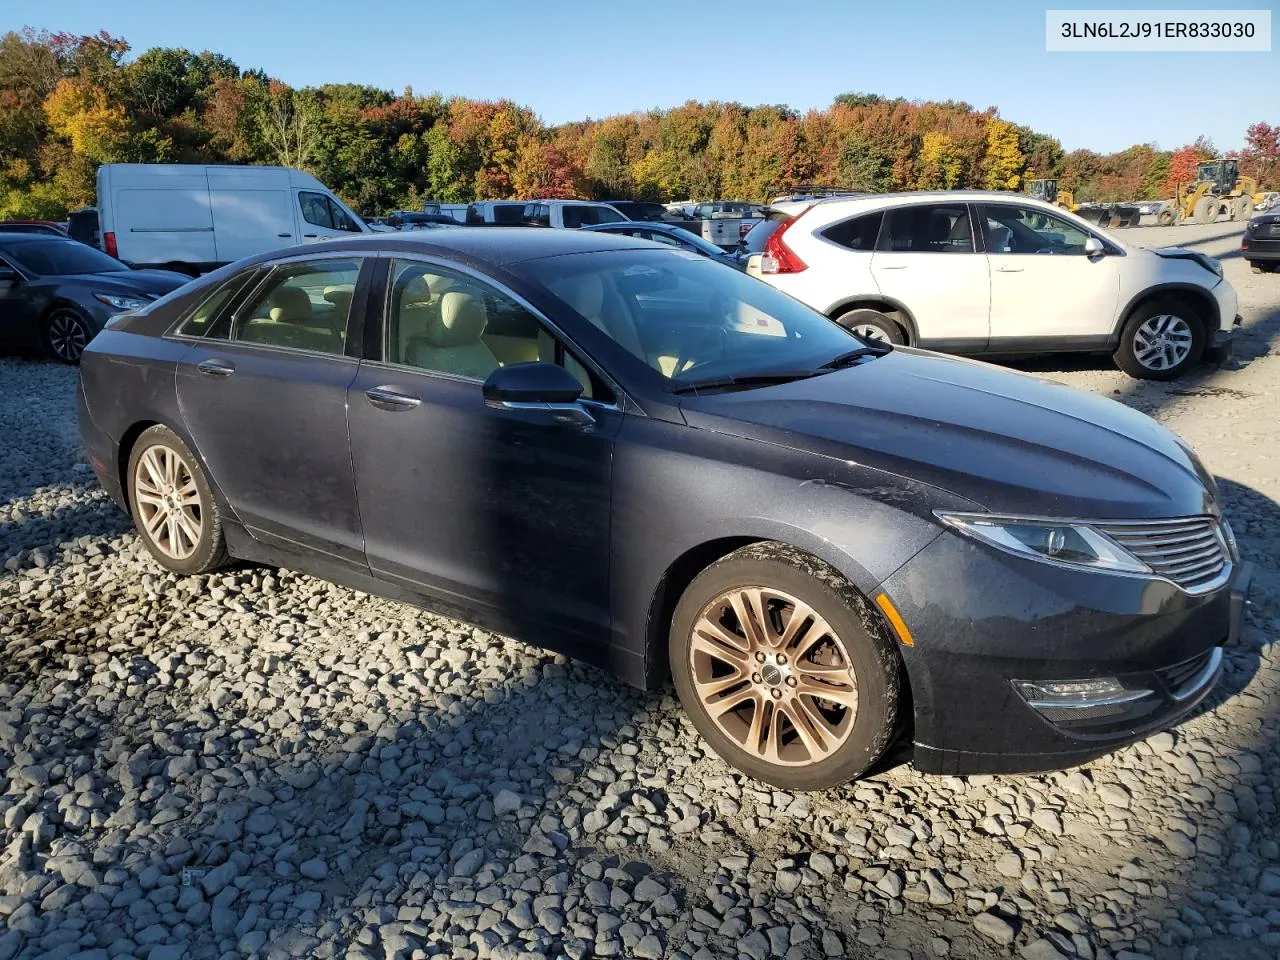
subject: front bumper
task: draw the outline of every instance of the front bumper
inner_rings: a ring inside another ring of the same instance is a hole
[[[1239,633],[1249,569],[1236,567],[1226,587],[1195,597],[1166,581],[1080,571],[1009,557],[956,535],[944,534],[882,585],[912,631],[914,645],[901,647],[914,703],[914,765],[924,772],[953,774],[1030,772],[1075,766],[1177,723],[1207,697],[1220,673],[1220,649]],[[1042,682],[1113,678],[1126,690],[1148,693],[1099,710],[1037,710],[1014,685],[1014,681]]]

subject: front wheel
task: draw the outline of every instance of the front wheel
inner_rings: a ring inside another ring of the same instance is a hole
[[[167,427],[157,424],[140,435],[131,452],[128,467],[129,499],[135,526],[149,552],[166,570],[183,575],[206,573],[225,565],[228,558],[217,507],[210,488],[194,456],[182,440]]]
[[[897,652],[878,627],[878,616],[859,593],[827,564],[782,544],[766,543],[745,547],[718,561],[696,577],[678,601],[669,638],[670,664],[678,696],[696,728],[722,759],[754,778],[788,790],[818,790],[844,783],[864,773],[888,748],[897,720],[900,678]]]
[[[50,312],[44,320],[43,331],[45,346],[49,353],[61,362],[74,366],[79,363],[84,350],[94,335],[90,325],[80,313],[71,307],[59,307]]]
[[[1120,369],[1134,378],[1164,381],[1176,379],[1199,359],[1205,347],[1204,327],[1199,318],[1189,307],[1180,303],[1161,303],[1140,308],[1126,324],[1118,347],[1113,357]]]
[[[891,343],[897,345],[903,344],[905,339],[902,328],[890,317],[875,310],[862,308],[849,311],[836,318],[837,323],[866,340]]]

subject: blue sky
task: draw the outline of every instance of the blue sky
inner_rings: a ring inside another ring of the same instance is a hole
[[[509,97],[534,109],[549,123],[680,104],[688,99],[787,104],[800,110],[826,106],[838,92],[859,91],[916,99],[960,99],[980,108],[997,105],[1003,117],[1057,136],[1066,147],[1111,151],[1149,140],[1170,149],[1207,133],[1222,151],[1241,146],[1246,126],[1260,119],[1280,124],[1280,52],[1265,53],[1046,53],[1045,9],[1119,7],[1095,0],[1032,2],[762,0],[645,0],[639,3],[614,0],[354,0],[215,0],[211,3],[83,0],[5,0],[0,6],[0,32],[26,25],[82,33],[105,29],[130,41],[134,54],[155,45],[211,49],[298,86],[326,82],[361,82],[398,91],[404,88],[479,98]],[[1208,0],[1187,3],[1163,0],[1159,8],[1220,8]],[[1273,9],[1277,0],[1245,1],[1238,8]]]

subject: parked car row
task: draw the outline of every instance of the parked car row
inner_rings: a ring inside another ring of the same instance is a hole
[[[943,283],[962,320],[995,324],[994,304],[1028,324],[1059,305],[1044,290],[1078,288],[1104,306],[1092,270],[1129,292],[1172,281],[1229,315],[1235,304],[1214,271],[1191,255],[1126,248],[1075,219],[1001,193],[819,201],[778,224],[753,268],[768,284],[661,241],[658,225],[633,222],[576,230],[450,228],[360,235],[251,256],[112,319],[84,351],[78,395],[81,432],[89,463],[159,566],[182,576],[216,570],[234,558],[292,568],[422,606],[589,661],[645,689],[673,683],[697,730],[722,757],[751,776],[787,789],[821,789],[863,774],[902,736],[919,770],[952,774],[1031,771],[1074,765],[1178,722],[1209,694],[1222,672],[1223,646],[1237,641],[1250,578],[1210,476],[1182,440],[1140,413],[1108,399],[991,367],[895,345],[945,320]],[[878,342],[830,319],[853,310],[839,276],[861,284],[903,276],[896,299],[861,308],[891,322]],[[1169,351],[1183,329],[1112,305],[1111,316]],[[32,237],[5,243],[30,265],[39,246],[93,252],[68,240]],[[1168,310],[1197,341],[1192,316]],[[648,241],[616,234],[650,229]]]

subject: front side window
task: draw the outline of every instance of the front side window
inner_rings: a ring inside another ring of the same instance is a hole
[[[360,228],[351,216],[338,204],[325,194],[304,191],[297,194],[305,222],[321,227],[348,232],[360,232]]]
[[[921,253],[974,253],[973,233],[967,207],[963,204],[922,204],[898,208],[888,212],[886,227],[882,233],[879,249],[883,251]]]
[[[434,264],[408,261],[395,263],[387,308],[386,361],[427,371],[483,380],[501,366],[538,361],[560,364],[576,376],[583,385],[585,398],[612,400],[605,386],[527,309],[507,295],[472,277]]]
[[[530,260],[511,268],[555,297],[677,387],[689,381],[793,371],[823,372],[823,365],[864,344],[835,323],[788,296],[732,268],[687,251],[630,249]]]
[[[1038,208],[1015,205],[987,205],[983,210],[987,235],[987,248],[989,253],[1084,255],[1084,245],[1092,234],[1066,220]]]
[[[331,208],[327,197],[322,194],[310,192],[300,192],[298,196],[304,220],[308,223],[330,229],[336,229],[331,213]]]
[[[272,272],[261,287],[237,313],[231,331],[231,340],[337,355],[344,354],[348,319],[360,268],[359,259],[322,259],[281,265]]]

